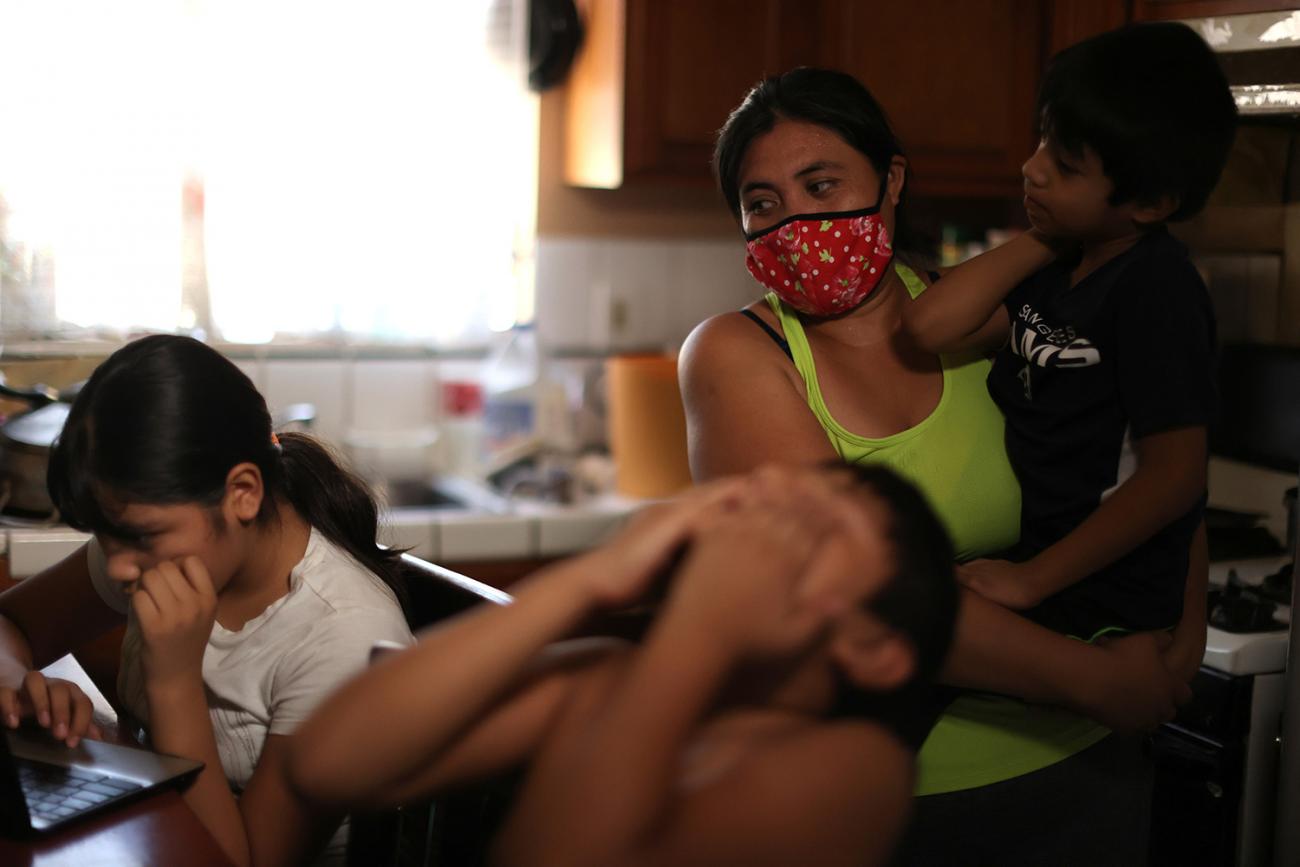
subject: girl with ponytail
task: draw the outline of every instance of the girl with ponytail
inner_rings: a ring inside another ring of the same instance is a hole
[[[330,839],[326,859],[341,858],[344,838],[336,817],[315,812],[290,791],[282,769],[286,738],[331,690],[366,665],[371,645],[380,640],[409,644],[399,553],[376,544],[377,508],[367,488],[309,435],[273,432],[265,401],[238,367],[204,344],[184,337],[157,335],[124,346],[100,365],[77,397],[50,459],[49,492],[65,521],[95,538],[57,565],[0,596],[0,721],[13,728],[28,714],[70,747],[92,730],[89,700],[71,683],[42,677],[39,668],[126,619],[118,683],[118,702],[147,729],[154,749],[203,761],[206,766],[184,798],[235,864],[287,864],[307,861]]]

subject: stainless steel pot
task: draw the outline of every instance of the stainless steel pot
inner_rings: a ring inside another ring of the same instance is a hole
[[[35,409],[12,416],[0,426],[0,511],[29,518],[50,518],[56,513],[46,488],[46,475],[51,447],[61,431],[70,409],[71,394],[62,395],[43,387],[23,391],[0,384],[0,394],[32,404]]]

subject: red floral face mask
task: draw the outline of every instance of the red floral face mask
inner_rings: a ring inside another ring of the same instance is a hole
[[[879,213],[886,183],[882,180],[880,199],[873,207],[852,211],[794,215],[772,227],[747,235],[747,269],[760,283],[798,311],[817,317],[834,316],[854,309],[872,293],[879,284],[893,258],[892,241]]]

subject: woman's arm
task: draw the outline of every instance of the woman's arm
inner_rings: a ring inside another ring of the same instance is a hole
[[[1182,614],[1171,641],[1159,633],[1139,634],[1093,646],[1050,631],[974,593],[966,591],[943,680],[954,685],[1015,695],[1026,700],[1068,707],[1119,731],[1144,731],[1168,720],[1190,693],[1187,686],[1200,667],[1205,648],[1208,550],[1205,526],[1202,521],[1191,543]]]
[[[993,349],[1004,343],[1009,332],[1009,319],[1002,305],[1003,299],[1016,285],[1053,261],[1056,254],[1037,233],[1031,230],[950,270],[904,309],[904,326],[921,348],[934,353],[950,353],[978,349]]]
[[[1163,655],[1172,641],[1163,633],[1141,633],[1095,646],[1053,632],[969,591],[964,591],[954,641],[941,680],[952,685],[1012,695],[1031,702],[1056,705],[1071,709],[1118,731],[1146,731],[1172,718],[1179,704],[1189,696],[1187,681],[1171,670]],[[1184,618],[1195,612],[1185,611]]]
[[[97,735],[92,722],[92,705],[77,686],[66,681],[45,678],[39,671],[78,644],[103,634],[122,622],[122,615],[107,607],[92,587],[84,546],[49,569],[23,580],[0,596],[0,719],[10,728],[17,727],[22,716],[32,715],[55,736],[73,747],[83,734]]]
[[[828,437],[807,406],[794,365],[753,322],[732,312],[711,318],[696,328],[683,346],[679,360],[679,376],[687,424],[688,445],[692,474],[696,482],[746,472],[766,463],[817,463],[837,457]]]

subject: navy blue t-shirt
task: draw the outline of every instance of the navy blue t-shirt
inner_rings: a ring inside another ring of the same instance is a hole
[[[1132,442],[1154,433],[1209,424],[1214,404],[1214,318],[1207,291],[1184,246],[1162,229],[1157,229],[1071,287],[1069,281],[1072,262],[1055,262],[1017,286],[1004,301],[1012,323],[1009,343],[997,355],[988,380],[989,391],[1006,418],[1006,449],[1022,489],[1021,540],[1008,557],[1024,561],[1065,537],[1134,471],[1136,463]],[[1052,629],[1085,638],[1109,626],[1139,631],[1173,626],[1181,613],[1190,541],[1203,513],[1203,500],[1120,560],[1043,601],[1026,615]]]

